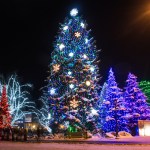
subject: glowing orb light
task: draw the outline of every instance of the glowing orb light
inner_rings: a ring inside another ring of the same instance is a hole
[[[86,37],[85,41],[86,45],[88,43],[88,39]]]
[[[69,56],[72,57],[74,56],[74,53],[70,52],[72,53],[69,53]]]
[[[86,81],[86,85],[89,86],[91,85],[91,82],[90,81]]]
[[[93,72],[94,72],[95,68],[94,70],[94,67],[90,67],[90,71]]]
[[[84,54],[83,57],[85,60],[87,57],[87,55]]]
[[[68,71],[68,75],[71,75],[73,73],[70,71]]]

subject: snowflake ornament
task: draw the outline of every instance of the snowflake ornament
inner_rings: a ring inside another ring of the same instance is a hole
[[[75,98],[71,101],[70,102],[70,106],[74,108],[78,107],[78,101],[75,100]]]
[[[69,86],[72,90],[74,88],[74,84],[70,84]]]
[[[79,38],[81,35],[81,33],[79,32],[75,32],[75,37]]]
[[[59,64],[55,64],[54,66],[53,64],[53,70],[54,72],[58,72],[60,69],[60,65]]]
[[[51,88],[50,90],[50,94],[53,95],[55,94],[55,90],[57,89]]]
[[[63,43],[59,45],[59,49],[61,50],[65,48],[65,45]]]
[[[68,28],[68,26],[64,26],[63,29],[65,32]]]
[[[85,26],[85,25],[82,21],[80,25],[83,29]]]

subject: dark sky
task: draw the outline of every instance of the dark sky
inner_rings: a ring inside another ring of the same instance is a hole
[[[107,78],[109,67],[113,67],[118,82],[120,86],[124,85],[128,72],[131,72],[138,76],[140,81],[144,79],[150,80],[150,7],[150,0],[2,0],[0,3],[0,73],[6,76],[14,72],[17,73],[23,83],[32,83],[34,86],[33,97],[36,99],[39,95],[39,89],[46,84],[44,81],[48,75],[48,66],[50,62],[50,55],[53,48],[53,43],[59,27],[59,23],[63,22],[65,17],[69,16],[70,10],[75,7],[78,8],[79,12],[88,23],[88,29],[92,29],[92,35],[96,41],[97,48],[102,50],[100,54],[101,63],[100,66],[100,73],[102,77],[102,82]]]

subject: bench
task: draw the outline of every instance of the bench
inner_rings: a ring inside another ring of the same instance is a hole
[[[67,137],[70,138],[85,138],[86,140],[87,136],[87,132],[68,132]]]

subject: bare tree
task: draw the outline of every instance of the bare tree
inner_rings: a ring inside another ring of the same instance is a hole
[[[33,110],[33,108],[35,109],[34,105],[34,101],[33,103],[29,98],[30,95],[29,90],[32,86],[31,84],[26,84],[22,85],[18,82],[16,73],[15,75],[11,75],[7,82],[5,83],[6,85],[7,90],[7,94],[9,105],[10,113],[12,118],[11,119],[11,125],[13,126],[17,120],[18,121],[20,119],[24,119],[22,118],[26,115],[24,114],[28,114],[31,109]]]

